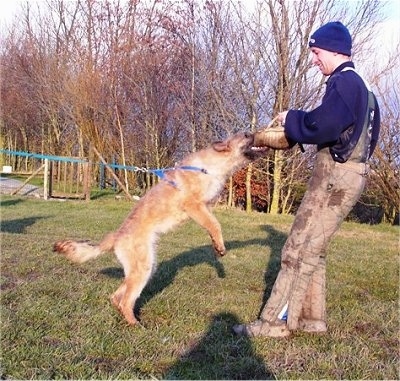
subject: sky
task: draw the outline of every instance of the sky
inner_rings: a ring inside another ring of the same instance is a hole
[[[382,37],[378,41],[379,47],[385,50],[384,54],[400,40],[400,0],[381,0],[386,3],[385,12],[387,20],[378,28]],[[21,5],[27,1],[27,0],[0,0],[0,28],[1,28],[11,22]],[[32,3],[45,3],[45,0],[29,0]]]

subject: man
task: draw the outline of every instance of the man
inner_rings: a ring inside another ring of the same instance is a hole
[[[364,188],[367,168],[366,162],[373,152],[377,143],[380,123],[379,108],[375,97],[361,77],[355,72],[351,57],[352,40],[348,30],[341,22],[329,22],[315,31],[308,43],[312,54],[312,61],[328,79],[326,83],[326,92],[320,105],[312,111],[290,110],[278,114],[278,119],[284,127],[284,132],[289,141],[317,145],[317,154],[312,175],[287,240],[282,250],[281,261],[281,268],[269,298],[264,307],[259,320],[246,325],[237,325],[232,328],[238,335],[253,336],[285,337],[295,330],[320,333],[327,331],[325,304],[325,254],[328,243],[359,198]]]

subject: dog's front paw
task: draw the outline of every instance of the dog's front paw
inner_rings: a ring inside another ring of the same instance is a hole
[[[214,246],[214,249],[215,255],[217,258],[222,257],[226,254],[226,250],[224,246],[220,247]]]

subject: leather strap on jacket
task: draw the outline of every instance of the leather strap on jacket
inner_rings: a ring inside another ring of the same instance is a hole
[[[371,141],[375,109],[376,107],[375,98],[370,86],[368,82],[361,76],[357,73],[363,81],[368,91],[368,105],[367,110],[364,121],[363,128],[362,132],[355,147],[348,160],[349,161],[357,163],[365,163],[369,156]],[[354,68],[351,67],[347,67],[342,70],[342,72],[351,70],[356,72]]]
[[[350,156],[349,160],[358,163],[365,163],[369,156],[371,141],[375,108],[375,99],[373,93],[369,91],[368,94],[368,109],[367,113],[365,117],[363,129],[360,137],[351,155]]]

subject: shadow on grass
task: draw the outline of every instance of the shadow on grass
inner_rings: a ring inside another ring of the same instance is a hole
[[[218,277],[225,278],[225,271],[223,263],[216,259],[213,255],[210,245],[206,245],[185,252],[168,260],[161,262],[158,266],[156,271],[143,291],[135,306],[135,315],[140,319],[140,311],[145,304],[171,284],[180,270],[186,267],[192,267],[204,263],[208,264],[216,269]],[[268,235],[266,239],[261,239],[257,238],[245,241],[230,241],[226,243],[229,256],[229,251],[238,248],[242,248],[251,245],[270,246],[271,253],[265,274],[266,287],[263,299],[263,306],[269,296],[280,268],[280,256],[281,250],[287,237],[285,233],[280,232],[270,226],[267,225],[261,228],[266,231]],[[110,277],[119,279],[125,277],[122,268],[114,267],[101,270],[100,273]]]
[[[232,326],[239,323],[236,315],[227,312],[216,315],[211,322],[206,333],[199,341],[195,343],[182,354],[180,359],[167,370],[163,376],[163,379],[176,379],[190,380],[197,379],[220,380],[272,380],[276,379],[272,372],[267,369],[263,358],[255,353],[250,339],[245,337],[238,337],[232,333]]]
[[[146,286],[143,291],[135,306],[135,315],[140,318],[140,311],[143,306],[156,295],[160,293],[172,283],[179,272],[182,268],[196,266],[202,263],[208,264],[216,269],[218,277],[223,278],[225,277],[225,270],[223,264],[214,257],[209,244],[201,247],[185,252],[168,260],[161,262],[158,266],[155,272]],[[124,274],[122,268],[111,267],[101,270],[100,273],[114,278],[123,278]]]
[[[30,217],[12,220],[5,221],[1,221],[0,231],[4,233],[23,234],[27,233],[26,232],[26,228],[36,223],[37,221],[47,217],[40,216],[36,217]]]
[[[20,203],[24,201],[25,200],[19,199],[14,199],[10,200],[0,200],[0,206],[2,207],[6,207],[13,206]]]
[[[270,247],[271,251],[270,257],[267,266],[265,274],[265,282],[266,286],[263,297],[263,302],[260,311],[260,315],[271,293],[274,284],[278,275],[280,269],[281,263],[281,252],[284,245],[288,236],[287,234],[278,231],[270,226],[266,225],[264,228],[268,234],[265,244]]]
[[[110,190],[97,190],[93,191],[92,189],[90,196],[91,201],[92,200],[105,199],[113,199],[121,193]]]
[[[266,286],[263,297],[263,302],[259,314],[260,315],[264,306],[270,295],[274,284],[280,269],[281,256],[281,252],[288,235],[279,231],[268,225],[260,227],[267,233],[267,237],[263,239],[256,238],[251,240],[243,241],[231,241],[227,244],[228,250],[245,247],[249,245],[256,245],[268,247],[270,248],[270,256],[266,267],[265,276],[265,284]]]

